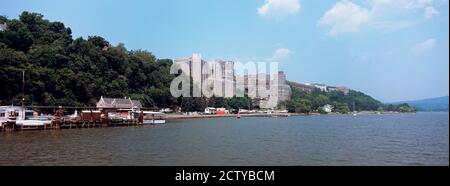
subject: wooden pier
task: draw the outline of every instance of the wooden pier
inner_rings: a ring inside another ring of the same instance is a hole
[[[125,126],[134,126],[143,125],[143,117],[140,116],[136,119],[113,119],[109,118],[109,113],[105,111],[91,110],[86,111],[82,111],[79,117],[62,117],[62,110],[56,110],[51,121],[37,125],[28,125],[17,123],[15,116],[11,115],[10,119],[6,122],[1,123],[0,128],[0,132],[24,131],[33,130],[45,130],[66,129],[89,128],[114,127]]]

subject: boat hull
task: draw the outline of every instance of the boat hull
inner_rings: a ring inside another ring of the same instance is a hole
[[[164,120],[145,120],[144,119],[143,124],[151,124],[149,125],[156,124],[164,124],[167,122]]]
[[[16,120],[16,125],[19,126],[41,126],[50,125],[51,123],[51,121],[47,121],[31,120],[18,120],[17,122]]]

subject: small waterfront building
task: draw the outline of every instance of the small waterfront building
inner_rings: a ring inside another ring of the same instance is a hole
[[[130,98],[105,98],[102,96],[95,106],[100,109],[123,109],[140,110],[142,107],[142,105],[140,101],[138,100],[133,100]]]
[[[216,108],[212,107],[207,107],[206,109],[205,107],[205,112],[203,113],[210,115],[217,113],[216,112]]]
[[[0,122],[2,122],[6,121],[9,116],[9,113],[14,112],[15,117],[16,117],[19,119],[26,119],[30,117],[33,117],[34,113],[34,111],[33,110],[25,109],[23,111],[23,108],[18,106],[0,106]],[[25,115],[22,114],[25,113]]]
[[[224,108],[217,108],[215,114],[218,115],[222,115],[229,114],[229,112]]]

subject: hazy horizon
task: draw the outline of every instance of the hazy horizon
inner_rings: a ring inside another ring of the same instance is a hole
[[[304,83],[313,82],[345,86],[365,93],[383,102],[393,102],[426,99],[449,95],[449,37],[449,23],[448,0],[430,0],[426,1],[410,0],[383,1],[379,0],[350,0],[327,1],[297,0],[260,0],[239,2],[222,0],[213,1],[201,0],[189,1],[183,0],[149,1],[58,1],[54,0],[26,1],[5,0],[0,8],[0,14],[12,18],[17,18],[22,11],[42,13],[45,19],[62,22],[73,30],[73,37],[102,36],[113,44],[124,43],[129,50],[143,49],[152,52],[156,57],[172,59],[189,55],[195,52],[201,53],[207,60],[218,58],[226,60],[245,61],[275,60],[280,62],[280,69],[286,72],[288,80]]]

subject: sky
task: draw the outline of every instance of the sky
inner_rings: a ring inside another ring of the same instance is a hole
[[[4,15],[11,19],[16,18],[23,11],[42,13],[46,19],[62,22],[73,30],[73,37],[102,36],[113,44],[124,43],[129,50],[145,49],[149,51],[159,58],[175,58],[188,56],[195,52],[200,53],[207,60],[218,58],[243,62],[252,61],[261,61],[270,59],[279,61],[279,69],[286,72],[288,80],[304,83],[311,82],[347,86],[352,89],[364,92],[383,102],[392,102],[445,96],[449,95],[449,4],[447,0],[280,0],[127,0],[3,0],[0,4],[0,15]]]

